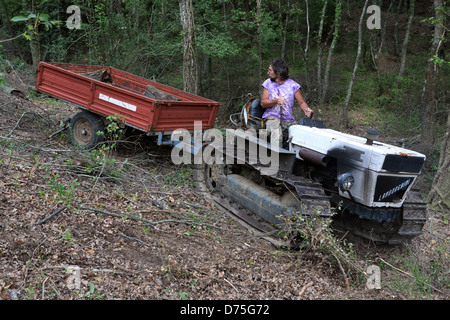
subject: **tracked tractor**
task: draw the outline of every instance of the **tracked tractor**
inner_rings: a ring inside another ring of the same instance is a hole
[[[283,217],[317,215],[325,219],[333,219],[333,224],[371,241],[392,244],[409,242],[420,234],[427,219],[426,206],[414,184],[427,158],[421,153],[377,141],[378,133],[374,130],[369,130],[361,137],[328,129],[323,121],[306,118],[284,130],[282,147],[276,146],[264,132],[264,123],[259,99],[250,98],[239,113],[230,116],[230,120],[238,128],[226,131],[226,138],[216,138],[206,141],[202,163],[195,166],[194,178],[198,191],[204,193],[245,221],[259,230],[272,232],[283,226]]]

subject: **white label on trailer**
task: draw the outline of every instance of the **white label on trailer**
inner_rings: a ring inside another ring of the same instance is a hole
[[[102,100],[109,102],[116,105],[124,108],[135,112],[137,108],[136,106],[122,101],[116,99],[100,93],[99,95],[99,99]]]

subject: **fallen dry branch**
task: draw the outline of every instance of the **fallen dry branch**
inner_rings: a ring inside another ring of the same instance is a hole
[[[50,215],[43,219],[37,222],[30,224],[31,225],[40,225],[44,223],[55,216],[60,213],[67,208],[65,207],[67,206],[63,206],[50,214]]]

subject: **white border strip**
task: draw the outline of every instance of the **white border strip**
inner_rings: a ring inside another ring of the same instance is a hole
[[[137,108],[136,106],[116,99],[108,96],[101,93],[99,93],[99,99],[102,100],[103,100],[116,105],[123,108],[136,112]]]

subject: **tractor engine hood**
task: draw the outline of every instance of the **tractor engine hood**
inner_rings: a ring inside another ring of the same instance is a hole
[[[296,152],[296,157],[307,162],[301,155],[306,154],[303,149],[307,149],[330,158],[336,159],[338,176],[342,174],[351,174],[354,179],[354,183],[350,190],[346,191],[338,190],[341,196],[370,207],[400,207],[404,200],[406,192],[410,189],[421,170],[426,158],[423,154],[410,150],[365,138],[339,132],[334,130],[298,125],[294,125],[289,128],[290,150]]]

